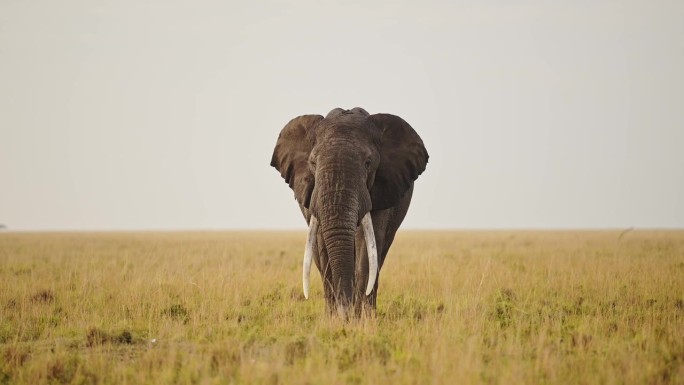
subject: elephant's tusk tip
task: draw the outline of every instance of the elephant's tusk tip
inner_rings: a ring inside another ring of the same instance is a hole
[[[303,294],[304,298],[308,300],[309,295],[308,284],[308,279],[305,277],[303,285]]]
[[[314,250],[316,246],[317,219],[312,215],[310,218],[310,227],[305,250],[303,262],[303,271],[302,280],[304,298],[308,300],[309,294],[309,288],[311,264]]]

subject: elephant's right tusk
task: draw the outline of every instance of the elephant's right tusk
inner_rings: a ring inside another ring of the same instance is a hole
[[[318,223],[317,219],[313,215],[310,217],[309,230],[304,254],[303,265],[303,290],[305,298],[308,299],[309,293],[309,283],[312,259],[313,257],[314,248],[316,248],[316,243]]]
[[[362,224],[369,262],[369,271],[367,287],[365,294],[369,296],[375,286],[378,270],[378,257],[375,236],[370,213],[369,211],[362,219]]]

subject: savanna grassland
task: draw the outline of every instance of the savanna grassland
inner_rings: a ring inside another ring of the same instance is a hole
[[[381,274],[377,317],[347,323],[325,314],[320,279],[314,269],[311,300],[304,301],[301,288],[301,259],[306,234],[302,233],[215,232],[173,233],[0,233],[0,383],[119,384],[223,383],[310,384],[594,384],[684,384],[684,231],[512,232],[400,232]]]

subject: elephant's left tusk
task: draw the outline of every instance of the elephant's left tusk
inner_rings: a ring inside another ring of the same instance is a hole
[[[362,224],[369,262],[369,273],[366,291],[365,295],[370,295],[375,285],[378,271],[378,258],[376,242],[370,211],[362,218]]]
[[[318,224],[317,220],[313,215],[310,217],[309,230],[304,254],[303,265],[303,290],[305,298],[308,299],[309,293],[309,282],[313,252],[316,247],[317,230]]]

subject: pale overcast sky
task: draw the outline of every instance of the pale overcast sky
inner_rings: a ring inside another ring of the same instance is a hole
[[[188,1],[1,1],[0,6],[0,223],[17,230],[198,229],[303,229],[305,225],[291,191],[268,162],[279,131],[294,116],[360,106],[372,113],[389,112],[405,118],[422,137],[431,156],[426,172],[417,180],[413,202],[403,228],[573,228],[684,227],[684,2],[680,1]]]

